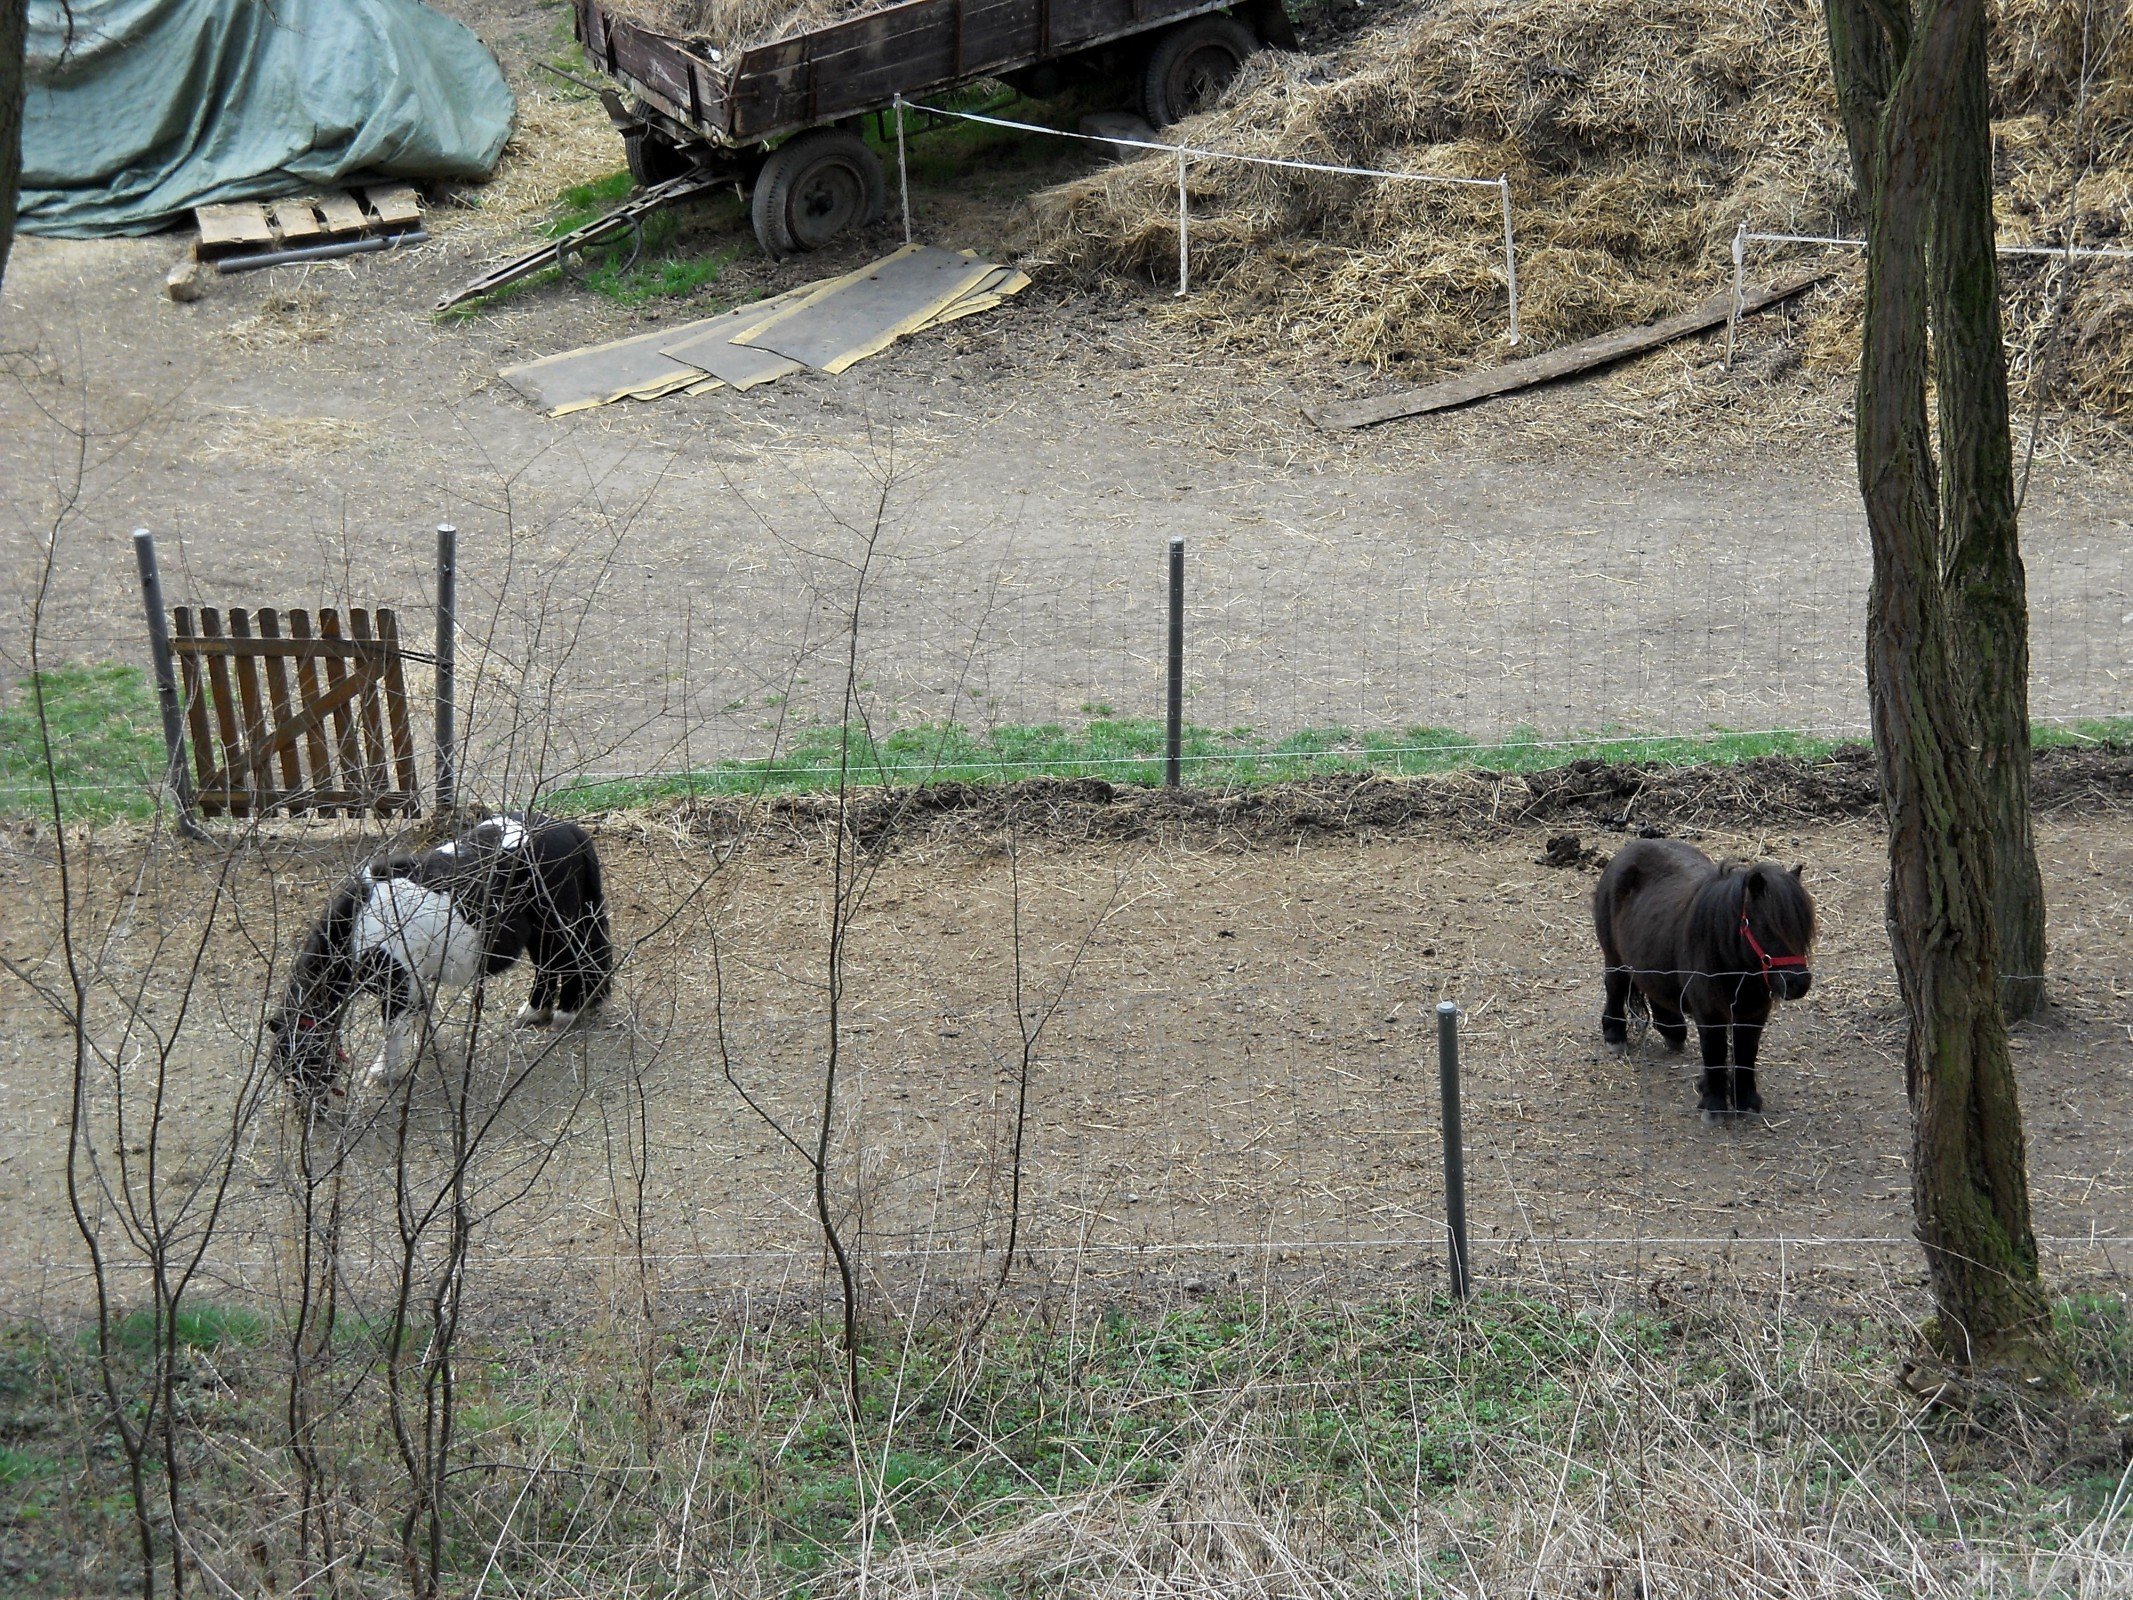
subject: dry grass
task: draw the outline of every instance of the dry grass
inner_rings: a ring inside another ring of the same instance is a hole
[[[273,289],[262,295],[257,313],[230,324],[226,336],[241,347],[250,350],[323,343],[332,339],[343,318],[325,291],[313,288]]]
[[[519,85],[517,125],[491,180],[457,193],[455,205],[433,207],[424,220],[431,231],[477,242],[532,231],[554,212],[561,191],[606,177],[621,169],[623,158],[621,143],[597,99],[538,85]]]
[[[1770,232],[1851,230],[1849,159],[1836,123],[1820,7],[1809,0],[1598,0],[1449,0],[1410,7],[1328,58],[1262,56],[1220,108],[1179,130],[1202,147],[1407,171],[1510,178],[1518,213],[1522,315],[1530,341],[1541,348],[1695,303],[1729,279],[1729,240],[1740,222]],[[1428,372],[1506,354],[1503,277],[1494,195],[1209,163],[1192,174],[1194,275],[1213,287],[1189,312],[1248,340],[1295,339],[1343,359]],[[2002,234],[2011,241],[2062,241],[2077,177],[2079,243],[2115,240],[2133,192],[2133,37],[2123,0],[2002,0],[1995,82],[2000,114]],[[1083,278],[1117,273],[1164,281],[1176,263],[1175,186],[1168,162],[1151,159],[1049,190],[1036,203],[1036,249]],[[2069,366],[2085,404],[2112,412],[2133,403],[2133,267],[2079,265],[2066,321]],[[2011,339],[2020,359],[2040,362],[2060,265],[2008,263]],[[1839,366],[1855,338],[1856,296],[1841,288],[1818,297],[1805,343],[1811,367]],[[2087,95],[2081,92],[2083,6],[2092,7]],[[1766,274],[1783,258],[1772,251],[1755,259]]]
[[[1011,1593],[1130,1600],[1344,1600],[1401,1595],[1668,1597],[2119,1596],[2133,1588],[2133,1514],[2107,1417],[2123,1401],[2125,1312],[2107,1296],[2071,1303],[2064,1317],[2095,1398],[2057,1410],[1986,1397],[1950,1417],[1895,1380],[1916,1335],[1900,1298],[1809,1305],[1732,1286],[1619,1288],[1595,1281],[1527,1295],[1493,1293],[1463,1312],[1424,1297],[1341,1307],[1257,1298],[1123,1306],[1069,1295],[972,1331],[951,1304],[868,1336],[862,1408],[841,1402],[818,1325],[786,1309],[642,1326],[624,1290],[569,1331],[498,1333],[466,1364],[451,1592],[586,1596],[630,1593],[950,1600]],[[205,1323],[241,1331],[193,1354],[193,1546],[237,1592],[289,1592],[304,1574],[285,1518],[292,1494],[274,1415],[277,1361],[271,1321],[223,1314]],[[333,1427],[325,1490],[344,1548],[371,1547],[338,1593],[396,1593],[389,1549],[395,1473],[376,1430],[371,1385],[354,1382]],[[27,1523],[22,1556],[83,1594],[124,1582],[124,1532],[86,1498]],[[82,1357],[57,1340],[23,1345],[27,1425],[15,1436],[62,1464],[90,1440],[64,1396]],[[339,1358],[351,1379],[367,1364],[360,1333]]]

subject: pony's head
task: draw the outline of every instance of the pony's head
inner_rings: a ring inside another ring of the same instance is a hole
[[[1774,999],[1791,1001],[1805,997],[1812,984],[1811,958],[1815,932],[1814,904],[1801,882],[1802,868],[1786,869],[1772,863],[1762,863],[1742,871],[1737,934],[1746,958],[1746,970],[1760,972]]]
[[[315,1095],[332,1089],[345,1056],[339,1040],[343,1014],[357,987],[358,967],[353,945],[354,920],[362,895],[354,883],[340,889],[305,937],[295,959],[282,1000],[265,1024],[273,1038],[272,1057],[277,1068],[298,1090]]]

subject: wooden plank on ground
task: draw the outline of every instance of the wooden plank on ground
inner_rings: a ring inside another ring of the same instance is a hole
[[[310,197],[296,197],[272,202],[271,217],[276,230],[285,244],[298,244],[323,238],[327,229],[317,214]]]
[[[361,192],[369,207],[376,215],[378,224],[388,228],[406,227],[420,221],[420,202],[413,188],[407,185],[368,186]]]
[[[1326,430],[1355,428],[1444,410],[1595,369],[1726,323],[1733,305],[1730,290],[1689,311],[1640,327],[1618,330],[1522,360],[1421,388],[1359,401],[1305,408],[1306,417]],[[1826,271],[1800,275],[1771,288],[1752,289],[1744,294],[1741,309],[1745,316],[1794,297],[1831,275]]]
[[[361,234],[370,227],[370,218],[361,205],[350,194],[335,192],[315,197],[315,206],[323,218],[328,232],[335,234]]]
[[[833,292],[815,296],[735,336],[733,343],[782,355],[835,375],[930,321],[994,271],[994,264],[932,247],[906,247],[851,276]]]
[[[194,214],[199,231],[199,249],[209,252],[242,245],[272,244],[274,235],[263,207],[253,201],[197,207]]]

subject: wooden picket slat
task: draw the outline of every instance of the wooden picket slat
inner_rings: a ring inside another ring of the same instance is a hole
[[[375,695],[365,694],[359,703],[364,755],[363,787],[370,792],[383,792],[390,787],[389,768],[382,717]],[[356,639],[367,643],[373,639],[371,613],[365,608],[351,607],[349,611],[349,628]],[[362,672],[369,666],[366,662],[357,669]]]
[[[396,614],[387,608],[376,611],[377,634],[386,651],[382,664],[383,689],[397,792],[413,798],[419,786],[398,638]]]
[[[304,737],[310,775],[309,791],[311,804],[330,816],[336,809],[325,798],[340,791],[334,776],[323,720],[315,720],[306,728]],[[307,708],[317,705],[321,698],[316,652],[324,643],[315,639],[309,613],[294,609],[289,615],[291,638],[302,643],[295,661],[300,702]]]
[[[196,804],[205,815],[262,816],[277,810],[351,815],[417,811],[421,800],[395,614],[351,607],[345,620],[333,609],[309,612],[179,607],[173,610],[172,646],[186,694],[186,715],[198,777]]]
[[[232,662],[239,698],[238,708],[244,751],[244,785],[253,797],[257,814],[264,814],[279,801],[270,766],[261,759],[267,735],[267,722],[259,672],[259,657],[239,653]],[[227,628],[233,640],[250,640],[252,625],[250,613],[242,607],[230,609]]]
[[[271,654],[261,657],[273,727],[278,730],[286,728],[294,719],[289,694],[288,667],[292,658],[286,654]],[[296,743],[291,740],[281,744],[278,751],[282,778],[282,805],[289,810],[300,812],[308,808],[307,789]],[[280,613],[271,608],[260,608],[256,614],[256,625],[262,642],[281,643]]]
[[[235,719],[236,706],[226,657],[215,655],[208,658],[207,664],[213,712],[219,739],[218,774],[222,787],[230,796],[227,807],[231,814],[242,817],[250,815],[249,798],[242,790],[242,752]],[[202,636],[211,639],[224,637],[220,612],[215,608],[203,607],[198,614]]]
[[[365,789],[360,748],[355,723],[344,700],[336,703],[332,718],[333,742],[338,764],[337,789],[345,793],[361,793]],[[325,608],[318,613],[319,634],[322,638],[339,641],[342,637],[339,615],[335,609]],[[324,659],[329,690],[338,689],[350,670],[336,657],[327,655]],[[359,808],[346,808],[349,815],[359,815]]]
[[[199,657],[194,648],[200,641],[195,632],[191,608],[179,607],[173,610],[173,646],[180,670],[191,746],[195,762],[197,791],[205,792],[217,770],[210,731],[206,687],[203,680]]]

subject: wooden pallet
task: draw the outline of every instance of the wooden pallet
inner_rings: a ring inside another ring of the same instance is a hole
[[[390,610],[349,609],[345,635],[336,609],[309,612],[178,607],[173,611],[172,650],[179,668],[197,787],[195,802],[202,815],[261,816],[274,811],[385,815],[419,810],[415,756],[395,616]]]
[[[398,185],[361,186],[354,189],[255,202],[240,202],[199,207],[193,212],[200,232],[195,252],[203,258],[262,250],[294,248],[349,239],[410,231],[420,225],[420,201],[412,186]]]

